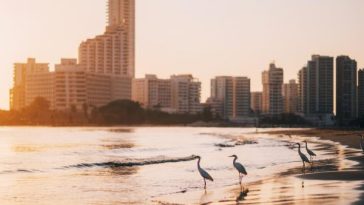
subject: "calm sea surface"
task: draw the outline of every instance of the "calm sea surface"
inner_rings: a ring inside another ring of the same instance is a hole
[[[192,155],[199,155],[203,158],[201,164],[215,179],[215,183],[208,183],[208,188],[215,189],[235,185],[239,179],[232,165],[232,159],[227,156],[234,154],[239,155],[239,160],[247,169],[249,175],[243,181],[248,182],[258,181],[302,164],[295,149],[290,148],[293,142],[302,142],[299,137],[290,138],[286,136],[275,137],[264,134],[255,134],[255,129],[237,128],[186,128],[182,127],[106,128],[32,128],[2,127],[0,133],[0,205],[11,205],[24,204],[28,205],[51,204],[55,205],[84,204],[145,204],[152,203],[154,199],[174,194],[203,189],[203,183],[196,168],[196,161]],[[311,139],[311,149],[316,150],[320,160],[330,159],[337,156],[332,155],[322,147],[323,142]],[[340,166],[348,166],[344,160]]]

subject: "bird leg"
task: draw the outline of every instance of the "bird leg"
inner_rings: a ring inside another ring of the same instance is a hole
[[[206,191],[206,179],[204,179],[204,188]]]
[[[242,191],[242,178],[240,172],[239,173],[239,184]]]
[[[243,193],[245,189],[245,188],[242,183],[242,180],[244,176],[245,175],[241,174],[240,183],[241,189]]]
[[[303,168],[302,168],[304,172],[305,168],[305,162],[303,160]]]

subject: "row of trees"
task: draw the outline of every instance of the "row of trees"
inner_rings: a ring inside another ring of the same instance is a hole
[[[213,115],[211,108],[207,107],[200,114],[172,114],[160,111],[157,109],[149,110],[142,107],[139,103],[128,100],[117,100],[99,108],[87,105],[83,105],[82,109],[78,110],[73,106],[67,111],[61,111],[51,110],[50,104],[46,99],[39,97],[34,100],[32,104],[20,111],[0,111],[0,125],[41,125],[62,126],[85,125],[139,125],[143,124],[156,125],[182,125],[201,121],[206,122],[223,122],[223,120],[217,116]],[[291,114],[283,114],[278,116],[264,116],[260,115],[259,119],[258,126],[274,127],[275,126],[313,126],[303,118],[299,116]],[[357,120],[351,122],[349,126],[364,127],[364,115]],[[230,123],[225,121],[226,126]]]
[[[82,110],[77,110],[75,106],[73,106],[67,111],[56,111],[50,109],[50,103],[43,98],[39,97],[34,100],[32,104],[20,111],[0,111],[0,124],[5,125],[53,125],[60,126],[83,125],[138,125],[142,124],[159,125],[167,125],[186,124],[201,121],[207,122],[217,120],[213,116],[210,109],[206,108],[201,114],[171,114],[155,110],[149,110],[142,108],[139,103],[128,100],[118,100],[110,103],[100,108],[84,105]]]

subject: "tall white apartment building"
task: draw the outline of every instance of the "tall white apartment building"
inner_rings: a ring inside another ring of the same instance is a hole
[[[190,75],[172,75],[170,81],[171,79],[171,108],[175,110],[175,112],[180,113],[189,113],[193,114],[198,113],[202,111],[201,98],[201,82],[197,79]]]
[[[79,63],[89,72],[94,72],[104,74],[111,74],[119,76],[134,78],[135,74],[135,0],[108,0],[108,25],[104,34],[95,37],[82,42],[79,48]]]
[[[262,108],[263,114],[276,115],[282,114],[283,112],[283,98],[282,94],[283,78],[283,69],[281,68],[277,68],[274,63],[270,64],[269,70],[263,72],[262,75],[263,91],[262,98],[263,104]]]
[[[160,110],[172,113],[185,113],[194,114],[202,112],[202,106],[200,102],[201,96],[201,83],[191,75],[174,75],[169,78],[171,79],[160,79],[155,75],[146,75],[145,78],[133,79],[133,86],[132,99],[137,102],[138,102],[144,107],[150,109],[160,109]]]
[[[247,117],[250,115],[250,105],[251,101],[250,97],[250,79],[246,77],[219,76],[211,80],[211,99],[216,99],[222,103],[222,110],[221,108],[222,113],[217,113],[225,119],[235,119]]]
[[[50,102],[51,108],[53,105],[53,88],[52,84],[53,80],[53,75],[49,71],[49,65],[46,63],[37,63],[35,59],[29,58],[26,63],[15,63],[14,66],[13,87],[10,91],[10,106],[11,110],[20,110],[25,107],[30,105],[35,99],[35,98],[40,96],[44,98]]]
[[[299,79],[300,111],[307,116],[322,116],[326,115],[331,117],[333,113],[334,103],[334,61],[333,57],[316,55],[312,55],[312,59],[307,62],[307,66],[303,67],[299,72]]]
[[[111,32],[120,28],[123,30],[124,37],[122,41],[123,50],[125,50],[124,55],[123,53],[125,62],[124,65],[127,70],[127,76],[134,78],[135,76],[135,0],[109,0],[108,7],[108,23],[107,32]]]
[[[171,83],[170,79],[158,79],[156,75],[146,75],[145,78],[135,79],[133,80],[132,93],[132,100],[140,103],[144,107],[150,109],[155,109],[157,108],[162,110],[167,109],[167,110],[171,108]]]
[[[284,108],[284,112],[294,114],[299,112],[299,106],[298,102],[299,98],[298,91],[298,85],[295,80],[290,80],[289,83],[284,84],[283,87]]]

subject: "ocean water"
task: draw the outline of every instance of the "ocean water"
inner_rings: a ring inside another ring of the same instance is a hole
[[[304,141],[298,136],[273,136],[266,134],[255,133],[255,129],[247,128],[202,128],[168,127],[114,128],[58,128],[2,127],[0,133],[0,204],[19,205],[52,204],[56,205],[77,204],[152,204],[157,199],[180,193],[184,193],[203,189],[203,181],[197,170],[197,161],[194,156],[198,155],[202,157],[201,166],[209,172],[214,179],[214,183],[208,182],[207,189],[220,189],[238,184],[238,174],[233,167],[230,155],[235,154],[239,157],[238,161],[246,167],[248,174],[243,180],[245,184],[269,178],[274,175],[302,165],[297,153],[297,149],[292,147],[292,143]],[[334,145],[334,143],[321,141],[313,137],[309,142],[310,148],[315,151],[318,156],[316,160],[324,160],[337,159],[337,150],[327,149],[326,145]],[[338,163],[341,169],[351,166],[350,162],[343,159]]]

